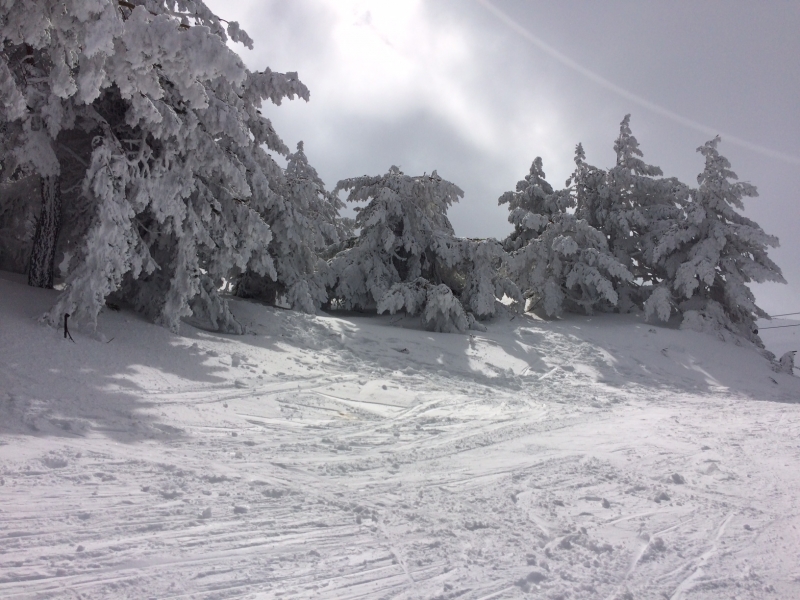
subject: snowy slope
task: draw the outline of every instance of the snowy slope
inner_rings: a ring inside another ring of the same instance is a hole
[[[238,338],[184,327],[179,337],[126,311],[102,313],[97,333],[73,330],[74,344],[35,320],[52,303],[54,292],[27,288],[19,277],[0,273],[0,597],[5,598],[509,598],[635,599],[800,598],[800,403],[800,379],[774,372],[756,352],[705,335],[651,325],[629,316],[575,317],[548,323],[529,317],[499,320],[475,336],[436,334],[398,327],[397,317],[311,316],[234,301],[234,311],[251,332]]]

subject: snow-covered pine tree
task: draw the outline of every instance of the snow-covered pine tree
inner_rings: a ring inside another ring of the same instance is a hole
[[[595,225],[607,236],[611,253],[634,275],[634,281],[622,282],[617,290],[620,296],[619,309],[625,313],[635,306],[641,306],[653,289],[665,276],[663,265],[654,260],[654,249],[663,232],[682,214],[682,207],[688,199],[688,188],[674,178],[664,178],[661,168],[645,163],[639,145],[630,128],[630,115],[626,115],[620,125],[619,135],[614,145],[616,164],[605,173],[605,184],[601,187],[602,209],[595,212]]]
[[[705,158],[705,168],[698,178],[699,188],[692,190],[686,218],[674,223],[661,239],[654,252],[657,259],[670,255],[675,263],[674,274],[649,301],[646,308],[648,316],[655,313],[664,321],[668,318],[673,305],[678,303],[683,316],[683,327],[721,332],[729,331],[762,345],[756,332],[755,319],[768,316],[755,303],[755,298],[747,284],[753,282],[785,282],[780,269],[768,256],[768,247],[778,247],[778,239],[765,233],[758,224],[736,212],[744,209],[743,199],[758,196],[756,188],[749,183],[738,182],[729,162],[717,149],[720,140],[719,136],[697,149]]]
[[[275,263],[277,279],[272,281],[268,276],[247,272],[236,282],[236,294],[243,297],[257,297],[273,304],[280,295],[291,305],[311,314],[328,301],[326,287],[332,283],[327,262],[320,257],[320,252],[332,245],[340,243],[340,234],[345,232],[338,212],[344,205],[337,196],[327,191],[316,170],[309,164],[303,148],[303,143],[299,142],[295,153],[289,154],[280,192],[274,195],[262,215],[270,226],[273,236],[269,246],[270,255]]]
[[[495,316],[499,301],[506,297],[513,301],[512,307],[515,311],[522,306],[523,296],[510,271],[509,255],[498,240],[492,238],[480,239],[468,239],[459,239],[461,258],[454,271],[455,277],[448,278],[448,285],[455,290],[465,309],[469,311],[468,316],[481,320]],[[470,327],[479,328],[474,322],[470,321]],[[463,285],[458,284],[463,280]]]
[[[515,192],[506,192],[499,200],[500,204],[508,203],[510,209],[509,220],[515,227],[506,244],[512,250],[511,267],[520,288],[528,299],[531,308],[541,306],[548,316],[557,316],[565,310],[590,312],[615,306],[618,299],[614,284],[632,280],[631,273],[610,254],[606,238],[602,233],[568,210],[576,205],[575,194],[585,192],[586,188],[578,186],[557,191],[546,181],[541,158],[537,157],[532,164],[529,174],[517,184]],[[582,161],[582,149],[578,146],[578,155]]]
[[[600,168],[589,164],[586,160],[586,154],[581,143],[576,146],[574,157],[575,169],[566,182],[567,187],[571,187],[575,202],[575,216],[586,221],[588,225],[602,232],[608,218],[610,204],[607,186],[607,172]]]
[[[516,250],[523,247],[531,240],[538,236],[554,215],[566,213],[567,208],[574,206],[574,200],[567,194],[555,194],[552,185],[546,181],[541,157],[536,157],[531,166],[529,174],[517,183],[515,192],[505,192],[498,200],[498,204],[508,204],[509,212],[508,221],[514,225],[514,230],[506,240],[506,246],[511,250]]]
[[[433,284],[422,276],[413,281],[395,283],[383,296],[377,305],[378,313],[388,312],[392,314],[402,311],[411,316],[420,314],[423,326],[430,331],[446,333],[456,333],[466,331],[474,322],[465,311],[462,304],[455,296],[449,286],[442,284]]]
[[[661,168],[644,163],[639,145],[630,128],[630,115],[626,115],[620,124],[620,133],[613,147],[617,157],[616,166],[608,171],[608,185],[611,201],[607,232],[612,253],[630,270],[634,277],[634,282],[623,284],[618,291],[625,299],[621,310],[626,310],[635,305],[641,307],[656,287],[668,278],[670,256],[661,256],[656,260],[655,249],[665,232],[684,216],[684,209],[689,199],[689,188],[674,177],[664,178]]]
[[[457,186],[439,177],[435,171],[430,175],[411,177],[393,165],[386,174],[379,176],[364,176],[340,181],[334,193],[343,190],[348,191],[347,202],[368,202],[366,206],[356,208],[357,213],[355,226],[361,231],[353,246],[338,254],[331,262],[335,280],[332,295],[344,309],[373,309],[391,286],[400,282],[414,282],[419,276],[438,284],[441,279],[437,271],[442,261],[453,265],[451,246],[446,244],[453,239],[453,230],[446,213],[449,207],[464,194]]]
[[[434,171],[431,175],[407,176],[394,165],[386,174],[379,176],[366,176],[340,181],[335,192],[346,189],[349,202],[368,202],[366,206],[357,208],[356,226],[361,232],[352,245],[335,256],[330,262],[334,278],[331,297],[343,309],[373,309],[392,313],[403,310],[410,314],[424,313],[424,321],[429,328],[440,331],[464,331],[470,322],[461,304],[445,280],[455,276],[454,271],[462,260],[463,244],[456,238],[447,215],[448,208],[462,196],[463,192],[454,184],[443,179]]]
[[[411,282],[396,282],[377,304],[378,313],[387,312],[393,314],[402,310],[411,316],[422,312],[423,323],[428,329],[445,332],[462,331],[466,328],[481,330],[486,330],[478,321],[492,317],[497,313],[498,301],[506,297],[512,300],[511,309],[516,310],[523,299],[518,287],[509,274],[508,256],[499,241],[492,238],[481,239],[459,238],[454,237],[439,244],[447,250],[441,254],[447,258],[439,262],[436,271],[436,280],[443,283],[433,284],[422,276]]]
[[[0,62],[0,104],[5,125],[4,145],[15,165],[29,165],[44,178],[60,173],[57,151],[62,132],[82,132],[90,141],[88,155],[80,157],[86,168],[80,198],[86,208],[72,213],[89,217],[89,222],[73,228],[86,234],[72,258],[61,262],[68,275],[65,289],[48,318],[58,323],[65,312],[92,322],[112,292],[175,330],[181,317],[195,312],[214,317],[208,326],[240,330],[217,292],[218,284],[248,269],[259,274],[275,272],[266,248],[272,235],[261,214],[274,194],[269,184],[282,176],[280,168],[263,148],[279,153],[289,153],[267,119],[259,113],[263,99],[279,104],[284,97],[308,97],[308,91],[294,73],[250,72],[226,43],[228,39],[252,45],[237,23],[224,23],[199,0],[94,0],[9,0],[0,7],[0,35],[4,41]]]

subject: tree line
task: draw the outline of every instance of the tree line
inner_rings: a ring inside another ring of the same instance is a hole
[[[237,23],[222,20],[198,0],[8,0],[0,9],[0,268],[27,272],[29,285],[51,288],[58,272],[65,285],[46,319],[56,325],[66,314],[93,324],[106,303],[125,304],[176,332],[183,317],[217,330],[242,333],[243,329],[231,313],[224,292],[274,303],[279,301],[306,312],[338,308],[419,315],[428,330],[465,331],[497,313],[499,301],[554,317],[566,312],[644,311],[648,318],[682,317],[684,326],[759,342],[754,320],[767,315],[756,304],[748,283],[785,280],[767,252],[779,242],[741,214],[744,199],[758,195],[754,186],[738,181],[716,138],[698,148],[706,163],[693,188],[646,163],[626,115],[614,145],[616,164],[608,170],[590,165],[580,144],[576,147],[573,172],[562,189],[547,182],[541,158],[535,158],[528,174],[498,200],[507,207],[513,231],[505,240],[457,238],[446,212],[464,193],[435,172],[412,177],[392,166],[386,174],[345,179],[328,191],[306,156],[301,142],[292,153],[260,110],[263,103],[310,97],[296,73],[248,70],[226,41],[253,44]],[[341,217],[342,194],[357,206],[355,221]],[[287,159],[286,169],[276,162],[277,155]]]

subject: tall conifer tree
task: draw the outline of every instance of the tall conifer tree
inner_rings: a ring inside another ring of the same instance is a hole
[[[760,343],[756,333],[755,319],[768,316],[756,303],[748,284],[754,282],[785,282],[780,269],[768,256],[768,248],[778,246],[778,238],[765,233],[759,225],[737,212],[744,209],[744,199],[759,196],[752,184],[737,181],[738,177],[731,169],[731,164],[717,149],[720,140],[718,136],[697,149],[705,159],[704,171],[698,176],[698,188],[692,190],[685,218],[674,223],[661,239],[655,250],[656,258],[667,255],[676,256],[674,274],[647,304],[648,315],[655,313],[662,319],[668,318],[672,306],[677,306],[684,314],[684,326],[704,330],[728,330]]]

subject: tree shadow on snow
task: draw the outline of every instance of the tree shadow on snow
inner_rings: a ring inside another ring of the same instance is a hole
[[[0,272],[0,314],[4,315],[0,329],[0,435],[13,434],[75,438],[97,433],[121,442],[132,442],[144,439],[181,437],[184,432],[159,409],[176,394],[185,404],[213,400],[214,391],[232,384],[220,375],[226,368],[224,363],[206,353],[190,339],[175,335],[133,313],[105,311],[99,316],[97,332],[88,328],[70,327],[74,342],[64,338],[62,331],[39,324],[38,319],[54,302],[58,291],[31,288],[24,284],[24,277]]]
[[[286,342],[313,355],[316,350],[333,350],[324,355],[343,371],[357,372],[365,377],[391,377],[392,373],[459,379],[492,387],[538,390],[547,378],[575,386],[563,389],[573,398],[598,392],[597,387],[582,389],[582,383],[594,382],[609,389],[650,389],[677,394],[745,396],[763,400],[795,402],[800,398],[800,379],[771,371],[770,363],[751,346],[725,342],[710,334],[678,329],[677,324],[648,324],[641,315],[568,315],[556,320],[542,320],[531,315],[503,316],[487,322],[488,332],[470,331],[461,335],[421,331],[417,318],[337,311],[313,317],[292,311],[250,307],[247,318],[262,325],[256,336],[241,341],[268,349]],[[235,314],[241,314],[241,304],[237,304]]]
[[[712,334],[680,329],[677,323],[657,324],[645,321],[642,315],[605,314],[594,316],[568,315],[556,321],[544,321],[539,327],[563,339],[571,347],[571,356],[565,352],[562,358],[567,368],[594,378],[597,382],[619,388],[637,386],[678,394],[744,395],[754,399],[796,403],[800,398],[800,378],[773,371],[770,363],[750,343],[726,341]]]
[[[492,332],[436,333],[423,330],[418,317],[399,315],[378,315],[374,313],[336,310],[314,316],[237,301],[232,305],[237,318],[257,335],[241,337],[241,342],[266,349],[287,344],[307,355],[307,363],[325,359],[335,371],[356,373],[365,378],[391,378],[399,373],[448,379],[459,378],[467,382],[491,386],[520,387],[520,375],[546,372],[547,365],[537,346],[540,334],[532,330],[512,343],[494,340]]]

